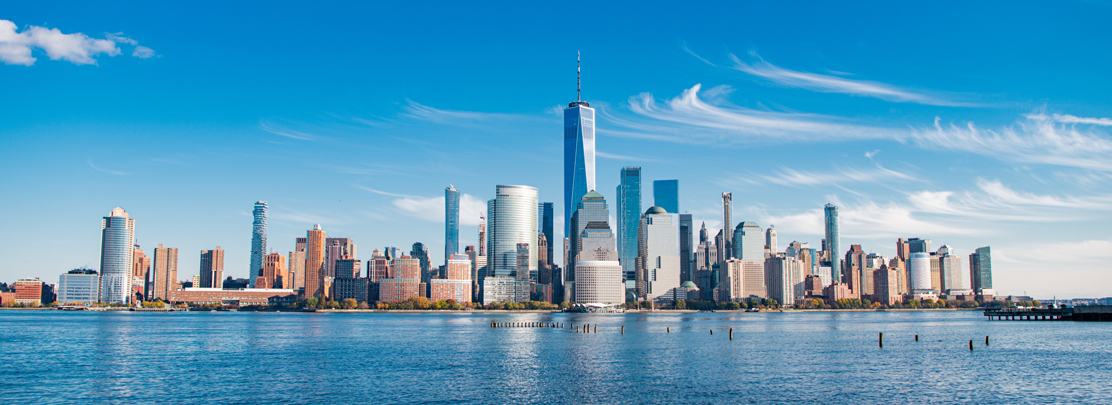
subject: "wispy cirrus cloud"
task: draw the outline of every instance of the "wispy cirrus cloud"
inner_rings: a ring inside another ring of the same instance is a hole
[[[520,122],[538,120],[551,120],[551,118],[538,115],[479,112],[438,109],[415,102],[411,100],[406,100],[407,104],[403,106],[401,116],[419,120],[443,124],[467,126],[478,126],[493,123]]]
[[[310,141],[318,139],[315,135],[286,128],[283,127],[273,122],[265,120],[260,120],[259,124],[259,128],[264,131],[273,134],[293,139]]]
[[[1081,117],[1065,114],[1052,114],[1051,117],[1055,121],[1063,123],[1086,124],[1105,126],[1112,126],[1112,119],[1106,118],[1095,118]],[[1044,119],[1046,117],[1040,117]]]
[[[133,56],[145,58],[155,55],[152,49],[138,45],[138,41],[113,34],[108,34],[106,39],[96,39],[81,33],[64,34],[59,29],[33,26],[18,32],[18,27],[14,22],[7,20],[0,20],[0,61],[6,64],[31,66],[38,60],[32,55],[34,48],[43,51],[52,60],[64,60],[79,65],[96,64],[96,56],[101,54],[115,56],[121,53],[118,42],[136,46]]]
[[[127,175],[128,173],[126,172],[109,170],[101,168],[95,165],[91,160],[92,159],[87,159],[87,163],[89,167],[95,170],[106,173],[116,175]]]
[[[749,182],[758,178],[773,184],[793,186],[806,186],[858,182],[873,182],[894,180],[911,181],[921,181],[914,176],[901,172],[885,168],[879,164],[874,168],[863,169],[853,168],[837,168],[832,170],[820,172],[810,172],[797,170],[785,167],[781,167],[777,173],[771,174],[755,174],[747,176],[745,180]]]
[[[392,203],[398,210],[413,217],[427,221],[444,223],[445,218],[445,196],[428,197],[399,194],[375,189],[359,185],[355,187],[380,195],[395,197]],[[460,224],[474,226],[480,223],[480,216],[485,216],[486,210],[486,202],[470,194],[460,193]]]
[[[595,150],[596,157],[607,159],[628,161],[647,162],[652,162],[657,161],[654,159],[631,155],[626,155],[609,153]]]

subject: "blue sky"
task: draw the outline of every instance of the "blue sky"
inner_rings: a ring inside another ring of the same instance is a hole
[[[720,192],[734,192],[734,219],[776,225],[782,247],[794,239],[820,245],[822,205],[830,201],[842,207],[842,245],[862,244],[864,250],[892,256],[896,237],[920,237],[951,246],[963,257],[979,246],[993,246],[995,287],[1003,294],[1070,297],[1112,296],[1112,186],[1112,93],[1109,19],[1112,7],[1105,2],[900,4],[594,3],[578,9],[567,5],[402,3],[375,4],[235,3],[30,3],[7,5],[0,19],[0,165],[8,232],[0,233],[0,281],[35,275],[48,280],[73,267],[99,265],[99,219],[121,205],[136,219],[137,241],[148,251],[160,243],[180,249],[179,274],[184,279],[198,270],[200,249],[226,248],[226,275],[247,276],[253,201],[270,201],[269,247],[284,254],[316,222],[332,236],[354,238],[364,260],[374,248],[425,242],[438,262],[443,247],[442,189],[450,183],[464,193],[461,246],[475,244],[477,217],[498,184],[536,185],[543,201],[561,202],[561,106],[575,99],[575,52],[583,52],[583,97],[598,109],[598,190],[612,202],[622,165],[642,166],[647,208],[654,179],[680,179],[681,210],[720,228]]]

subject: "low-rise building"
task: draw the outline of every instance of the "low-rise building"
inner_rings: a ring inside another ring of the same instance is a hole
[[[63,304],[77,304],[90,305],[98,302],[100,281],[97,271],[89,269],[75,269],[59,276],[59,280],[57,294],[57,301]]]
[[[43,282],[37,278],[25,278],[17,281],[12,285],[12,289],[15,294],[15,302],[22,304],[42,303],[43,294]]]
[[[239,306],[262,305],[268,305],[271,297],[287,296],[295,293],[290,289],[252,289],[248,288],[236,289],[206,288],[186,288],[170,292],[170,303],[210,304],[233,305]]]

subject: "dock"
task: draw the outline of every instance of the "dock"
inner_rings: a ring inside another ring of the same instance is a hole
[[[1112,306],[1081,306],[1069,308],[1041,308],[1019,309],[990,309],[984,311],[984,315],[990,320],[1048,321],[1089,321],[1112,322]]]

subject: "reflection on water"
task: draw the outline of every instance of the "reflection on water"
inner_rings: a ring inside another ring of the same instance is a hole
[[[46,311],[0,311],[0,347],[5,355],[0,364],[0,393],[9,402],[366,402],[559,403],[922,402],[988,402],[993,403],[1110,402],[1110,323],[985,321],[979,312],[695,313],[679,314],[325,314],[291,313],[93,313]],[[564,328],[528,327],[489,328],[491,322],[563,322]],[[574,325],[597,324],[597,333],[575,333]],[[886,335],[883,349],[877,344],[880,332]],[[992,335],[991,346],[984,346],[984,336]]]

